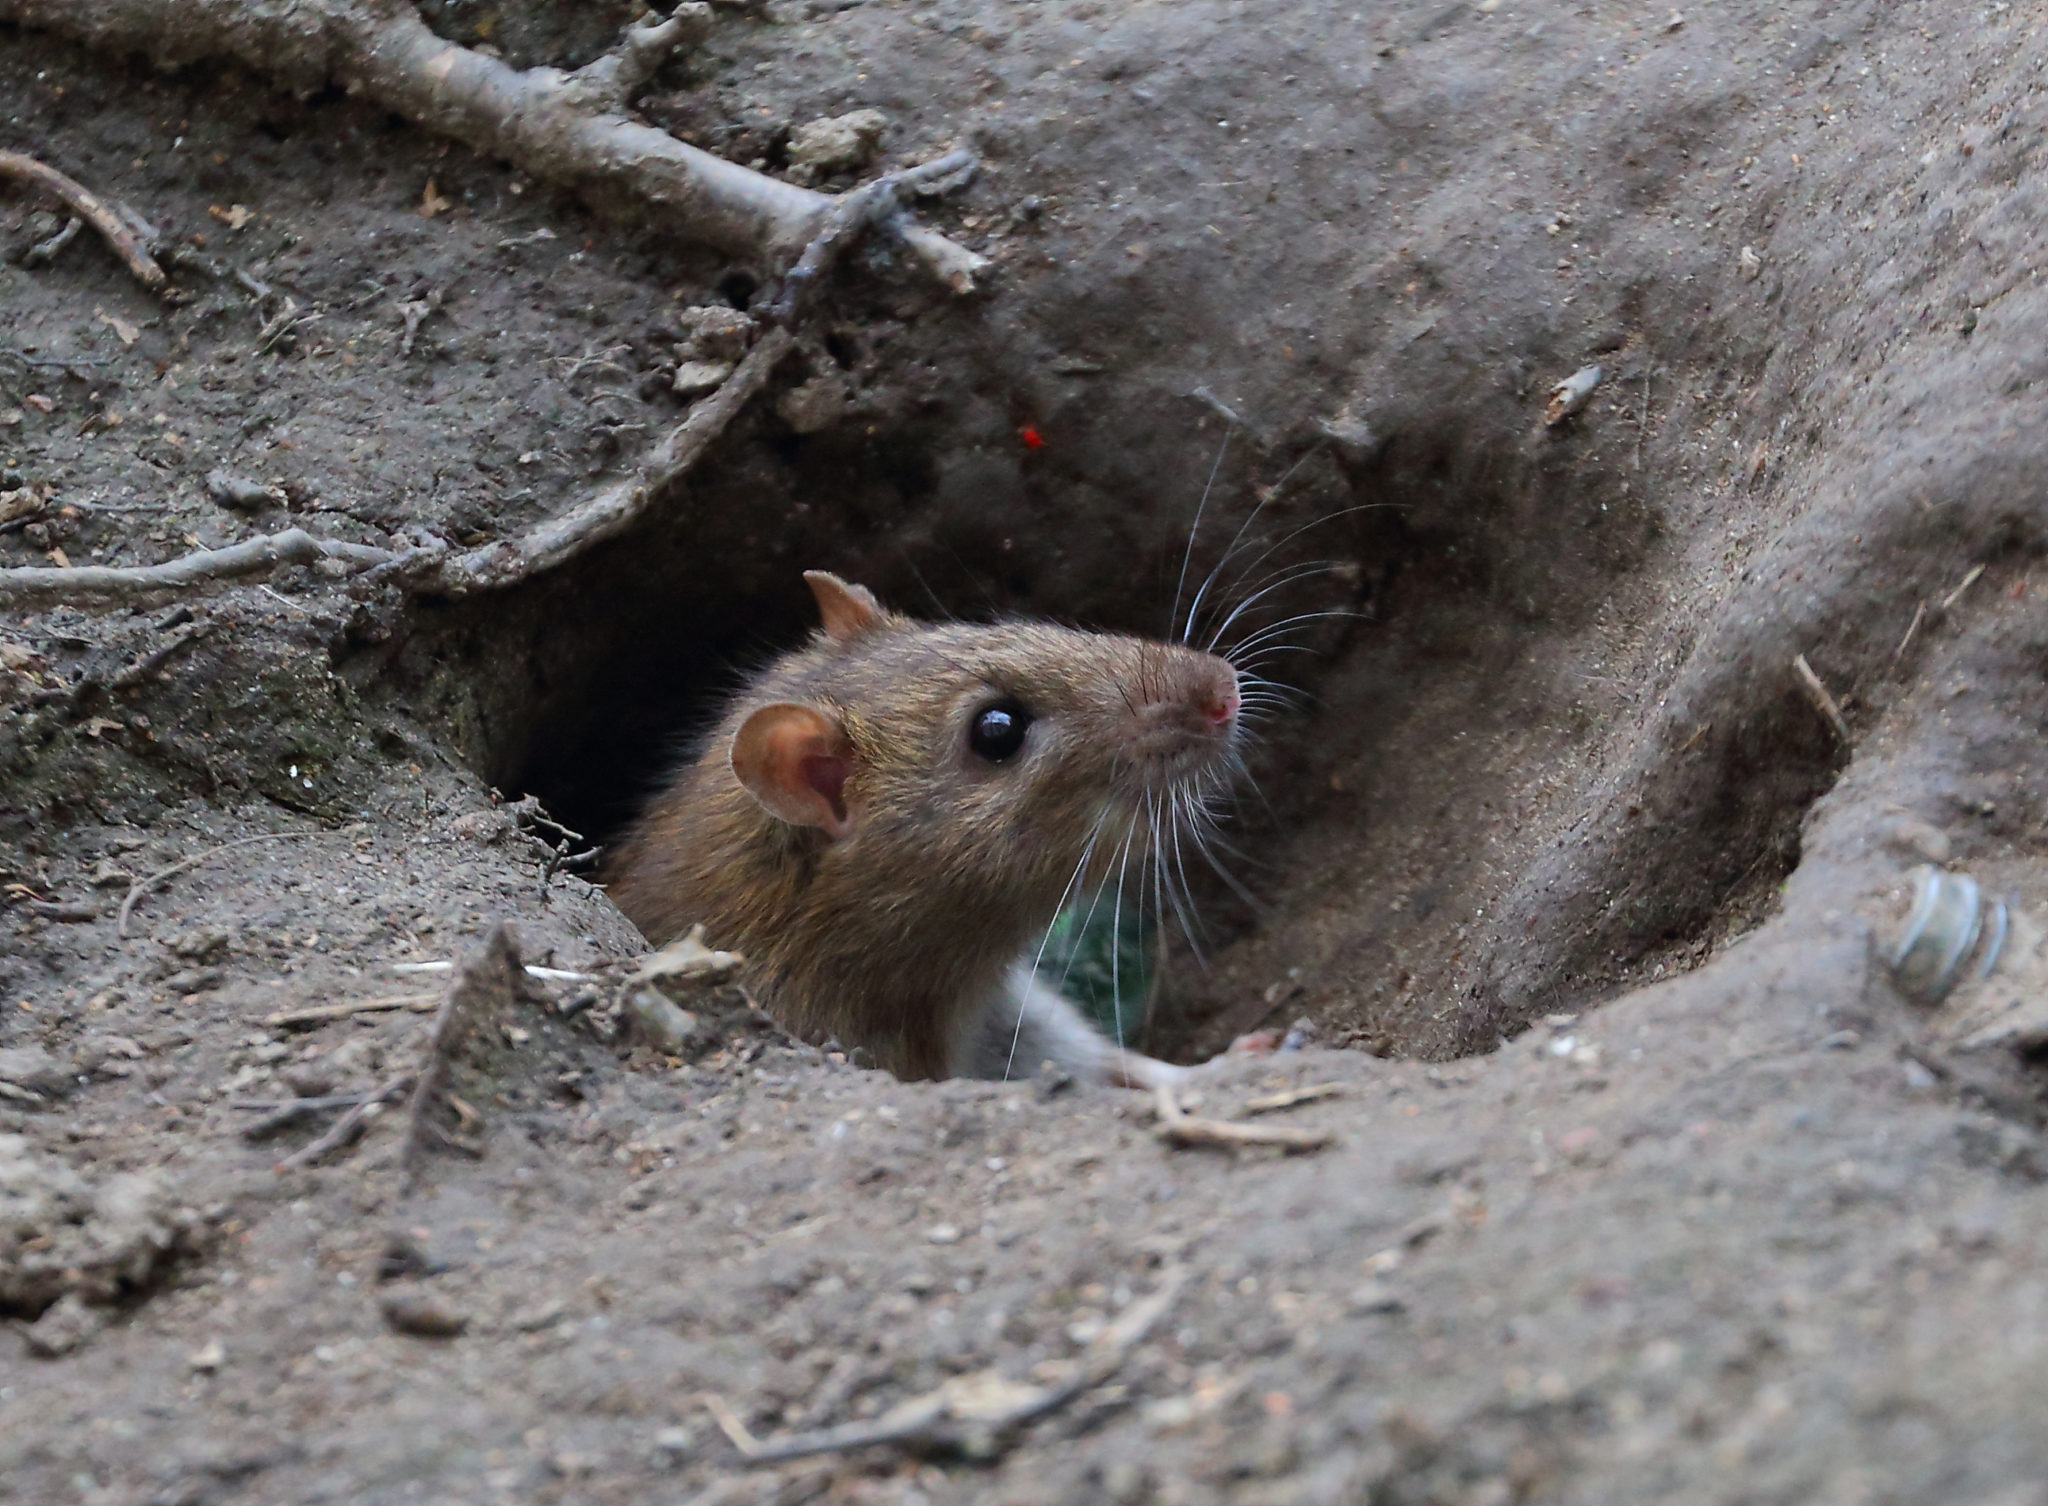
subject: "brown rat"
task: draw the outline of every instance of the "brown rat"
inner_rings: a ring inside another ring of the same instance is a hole
[[[1032,949],[1068,897],[1138,861],[1225,790],[1239,765],[1241,690],[1231,664],[1195,649],[1038,623],[929,624],[885,610],[868,591],[822,572],[806,573],[824,620],[809,644],[782,657],[745,687],[668,789],[652,801],[607,869],[610,896],[656,945],[702,922],[713,945],[746,954],[749,980],[772,1015],[799,1037],[865,1048],[876,1063],[905,1078],[1031,1073],[1048,1056],[1069,1071],[1150,1084],[1180,1071],[1109,1045],[1054,990],[1035,982]]]

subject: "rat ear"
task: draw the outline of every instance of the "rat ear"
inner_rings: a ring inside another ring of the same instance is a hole
[[[811,588],[820,609],[824,631],[834,641],[844,643],[871,629],[887,615],[875,596],[867,588],[849,583],[827,571],[804,571],[804,578]]]
[[[779,702],[758,708],[746,717],[735,736],[730,753],[731,766],[743,786],[767,812],[791,824],[818,828],[833,838],[845,838],[854,828],[843,794],[853,767],[853,753],[841,726],[813,706]]]

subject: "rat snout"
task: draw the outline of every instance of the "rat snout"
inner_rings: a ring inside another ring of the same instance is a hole
[[[1243,700],[1235,669],[1226,662],[1209,654],[1183,649],[1168,649],[1131,698],[1133,752],[1154,778],[1172,781],[1209,766],[1230,749]]]

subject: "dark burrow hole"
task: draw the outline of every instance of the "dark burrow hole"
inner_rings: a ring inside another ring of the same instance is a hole
[[[1445,1056],[1486,1049],[1546,1012],[1584,1007],[1635,981],[1691,966],[1763,917],[1796,857],[1800,816],[1833,777],[1835,753],[1796,704],[1756,706],[1685,803],[1687,824],[1653,846],[1624,894],[1591,919],[1567,906],[1520,937],[1488,936],[1474,918],[1511,885],[1496,860],[1571,822],[1633,706],[1599,685],[1615,602],[1652,585],[1661,554],[1656,517],[1598,469],[1535,446],[1484,448],[1449,424],[1357,456],[1319,445],[1255,456],[1227,467],[1195,558],[1199,576],[1244,520],[1257,488],[1285,475],[1245,557],[1321,518],[1236,585],[1241,595],[1290,562],[1331,564],[1272,599],[1273,613],[1344,611],[1300,626],[1303,647],[1276,667],[1309,701],[1269,726],[1229,839],[1242,856],[1225,859],[1257,907],[1212,873],[1189,873],[1205,924],[1202,966],[1185,942],[1168,945],[1144,1045],[1168,1057],[1209,1054],[1243,1032],[1309,1018],[1322,1040],[1388,1053]],[[473,729],[467,753],[501,790],[539,795],[556,818],[602,842],[615,836],[742,677],[810,632],[815,613],[800,571],[833,568],[912,614],[986,618],[1008,611],[1156,635],[1173,599],[1191,493],[1119,496],[1123,527],[1085,534],[1069,480],[1026,475],[998,498],[939,481],[923,447],[800,437],[770,428],[703,473],[672,524],[601,548],[553,578],[486,607],[450,608],[419,639],[458,723]],[[1524,954],[1540,985],[1505,1004],[1485,990]]]

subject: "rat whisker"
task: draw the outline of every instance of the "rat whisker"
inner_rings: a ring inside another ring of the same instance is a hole
[[[1281,536],[1249,563],[1240,574],[1240,580],[1290,542],[1311,530],[1341,518],[1372,510],[1407,510],[1406,505],[1384,502],[1352,505],[1323,514]]]
[[[1219,651],[1219,656],[1236,666],[1238,656],[1294,628],[1318,621],[1339,619],[1362,620],[1365,614],[1349,609],[1340,608],[1299,613],[1261,628],[1253,634],[1228,648]]]
[[[1235,424],[1226,427],[1218,455],[1199,499],[1197,508],[1191,524],[1168,628],[1169,639],[1174,639],[1180,616],[1180,602],[1191,563],[1193,551],[1204,511],[1227,452]],[[1181,629],[1176,640],[1185,643],[1187,639],[1187,629]],[[1189,628],[1193,622],[1191,609]]]
[[[1292,563],[1264,573],[1253,580],[1241,580],[1235,584],[1238,589],[1246,593],[1268,594],[1264,588],[1292,584],[1322,575],[1340,574],[1348,569],[1353,562],[1342,560],[1313,560]]]
[[[1238,551],[1253,524],[1268,505],[1283,495],[1288,481],[1318,450],[1312,446],[1303,452],[1271,486],[1260,490],[1258,502],[1242,523],[1228,546],[1208,573],[1189,608],[1188,619],[1181,641],[1187,642],[1193,631],[1202,599]]]
[[[1098,841],[1106,825],[1110,812],[1106,807],[1097,817],[1083,848],[1080,858],[1068,880],[1054,909],[1054,922],[1064,909],[1087,868]],[[1025,1008],[1024,1003],[1020,1000],[1017,1020],[1005,1065],[1004,1081],[1010,1080],[1017,1049],[1021,1039]],[[1028,977],[1036,983],[1046,949],[1050,942],[1053,926],[1049,923],[1033,957]]]
[[[1242,600],[1224,620],[1204,646],[1206,651],[1215,652],[1215,646],[1225,635],[1233,623],[1254,605],[1279,590],[1309,576],[1323,571],[1324,566],[1311,566],[1280,574],[1279,578]]]

